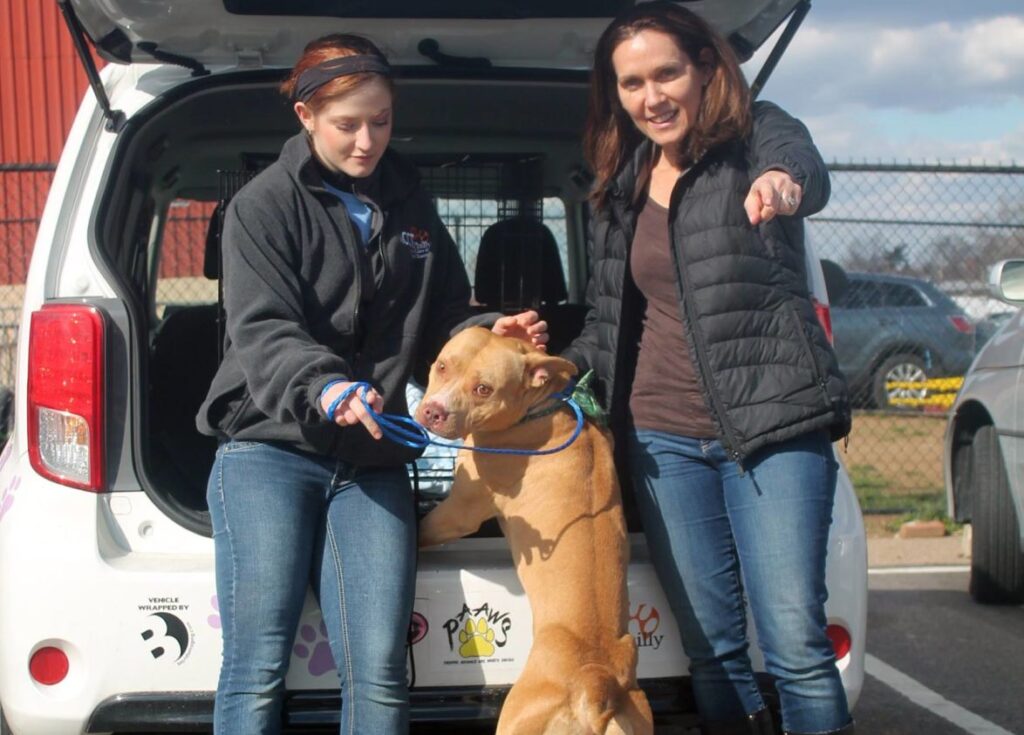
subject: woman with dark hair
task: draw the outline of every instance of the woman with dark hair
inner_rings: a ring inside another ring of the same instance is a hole
[[[564,354],[583,370],[594,368],[612,415],[621,466],[629,471],[654,564],[680,629],[705,733],[771,733],[773,726],[747,654],[745,601],[749,603],[767,671],[775,682],[784,730],[793,733],[851,733],[853,725],[825,625],[825,559],[837,469],[830,441],[846,436],[851,423],[847,389],[809,295],[804,262],[803,218],[824,208],[829,194],[828,172],[803,125],[772,104],[753,102],[730,45],[698,16],[669,2],[638,3],[608,26],[596,48],[584,149],[594,172],[590,310],[584,331]]]
[[[303,129],[285,143],[278,160],[246,185],[227,206],[222,242],[226,351],[196,421],[201,431],[221,439],[207,488],[214,540],[217,589],[224,647],[213,724],[217,735],[280,732],[285,675],[308,584],[319,600],[341,684],[341,733],[404,733],[408,728],[405,646],[414,595],[416,517],[406,466],[419,452],[385,439],[360,397],[348,390],[358,380],[373,385],[362,397],[377,411],[406,414],[405,387],[417,359],[429,361],[451,334],[473,322],[494,321],[493,331],[544,345],[546,325],[532,312],[471,318],[469,283],[461,260],[412,164],[390,149],[394,92],[390,67],[380,51],[368,39],[335,33],[310,43],[283,86]]]

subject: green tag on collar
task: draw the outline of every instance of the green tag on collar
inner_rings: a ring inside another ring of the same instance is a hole
[[[590,385],[594,375],[593,370],[588,370],[578,381],[572,394],[572,399],[577,403],[584,414],[601,427],[606,427],[608,423],[608,416],[596,398]]]

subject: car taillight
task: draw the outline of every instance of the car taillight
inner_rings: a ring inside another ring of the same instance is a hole
[[[948,317],[950,321],[957,330],[958,331],[965,334],[972,334],[975,330],[974,324],[970,320],[963,316],[957,315],[952,315]]]
[[[835,655],[836,660],[838,661],[845,657],[849,652],[851,648],[851,640],[849,632],[843,627],[837,624],[829,624],[826,629],[826,633],[832,645]]]
[[[104,327],[102,316],[95,308],[79,304],[49,304],[32,314],[29,343],[28,416],[29,453],[32,467],[43,476],[69,486],[99,492],[104,485],[103,438]]]
[[[833,335],[830,312],[830,308],[828,304],[824,304],[812,297],[812,301],[816,315],[824,330],[829,343],[833,345]]]

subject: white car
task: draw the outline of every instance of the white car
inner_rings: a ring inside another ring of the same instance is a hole
[[[217,278],[218,201],[223,203],[249,175],[274,158],[297,121],[275,88],[308,40],[335,29],[373,38],[400,70],[394,145],[417,161],[472,274],[489,225],[510,212],[540,216],[555,240],[562,293],[547,310],[554,339],[568,339],[578,318],[587,271],[585,238],[586,184],[580,148],[590,60],[595,39],[622,2],[523,2],[511,18],[508,3],[453,2],[432,18],[408,18],[423,4],[380,0],[352,6],[359,17],[341,18],[343,4],[185,0],[60,0],[73,33],[109,61],[82,102],[59,163],[38,232],[25,290],[17,363],[15,427],[0,461],[0,733],[53,734],[192,730],[209,726],[222,648],[204,484],[214,448],[194,430],[193,416],[219,358],[217,281],[203,278],[199,264],[206,246],[207,274]],[[520,672],[531,644],[531,616],[503,538],[485,533],[421,554],[408,655],[414,720],[467,721],[495,718],[504,693]],[[841,471],[827,561],[829,628],[849,700],[855,702],[862,686],[866,615],[866,545],[859,507],[845,471]],[[639,675],[660,721],[692,718],[686,658],[638,529],[634,529],[629,582],[631,625],[639,647]],[[298,629],[288,679],[287,721],[293,724],[336,724],[341,704],[319,610],[310,594]],[[798,21],[805,9],[797,0],[720,0],[690,4],[729,35],[745,59],[792,13]],[[424,509],[446,488],[443,457],[411,467]],[[812,287],[827,320],[828,302],[818,261],[809,253]],[[469,620],[485,643],[465,646],[458,634]]]
[[[949,515],[959,521],[971,523],[971,566],[970,593],[977,602],[1019,604],[1024,602],[1024,309],[1018,309],[981,348],[967,373],[950,412],[945,438],[945,476]],[[990,288],[995,297],[1015,307],[1024,306],[1024,260],[1008,260],[995,264],[990,274]]]

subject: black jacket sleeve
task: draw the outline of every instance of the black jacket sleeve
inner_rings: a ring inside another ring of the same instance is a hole
[[[822,210],[827,204],[830,194],[829,172],[807,129],[802,122],[791,116],[773,103],[762,101],[753,106],[753,125],[751,148],[754,164],[751,171],[753,180],[768,170],[777,169],[787,172],[803,190],[801,202],[795,216],[806,217]]]
[[[226,328],[255,405],[268,416],[279,422],[317,423],[326,420],[318,403],[321,389],[332,379],[347,379],[351,368],[344,359],[313,339],[308,329],[304,315],[298,260],[301,251],[291,235],[298,229],[289,227],[287,214],[265,202],[260,203],[248,198],[236,197],[227,209],[222,242],[224,269],[224,300],[227,317]]]

